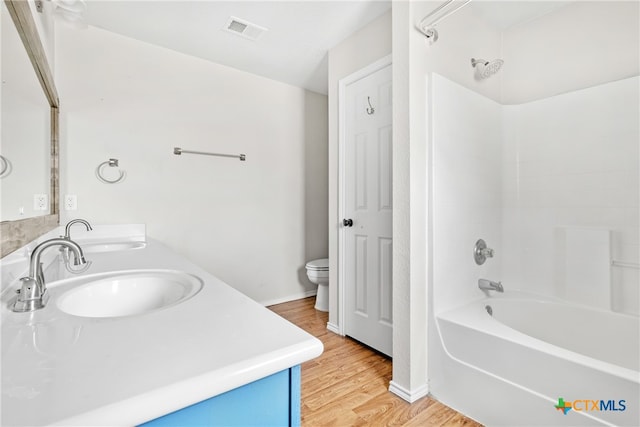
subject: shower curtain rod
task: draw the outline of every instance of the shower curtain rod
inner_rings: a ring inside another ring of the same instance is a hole
[[[447,0],[423,18],[417,25],[417,29],[428,38],[433,38],[433,41],[437,40],[437,33],[433,27],[438,23],[470,2],[472,0],[464,0],[458,5],[453,5],[457,0]]]

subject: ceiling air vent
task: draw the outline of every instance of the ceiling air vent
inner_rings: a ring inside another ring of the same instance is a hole
[[[243,37],[254,41],[260,38],[268,29],[238,18],[231,16],[223,29],[229,32]]]

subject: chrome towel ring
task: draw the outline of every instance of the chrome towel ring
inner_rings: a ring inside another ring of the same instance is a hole
[[[108,184],[113,184],[121,182],[125,177],[127,173],[123,170],[119,169],[119,177],[112,180],[105,178],[103,174],[103,170],[106,166],[119,168],[119,160],[113,158],[98,165],[96,169],[96,177],[102,182]]]
[[[2,178],[10,174],[10,164],[9,162],[4,156],[0,155],[0,178]]]

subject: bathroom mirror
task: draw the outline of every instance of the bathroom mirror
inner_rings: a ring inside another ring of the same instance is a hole
[[[34,71],[31,62],[8,11],[7,7],[4,3],[0,6],[1,24],[1,74],[2,78],[1,97],[1,145],[0,150],[3,173],[0,181],[2,202],[0,206],[0,221],[22,219],[49,214],[48,200],[50,189],[50,107]],[[39,203],[35,203],[36,195],[40,195]]]
[[[1,215],[1,257],[6,255],[57,226],[59,222],[58,198],[58,96],[41,39],[30,6],[30,2],[19,0],[5,0],[1,10],[2,18],[2,142],[0,154],[4,157],[0,162],[5,172],[0,179]],[[39,209],[35,210],[36,202],[40,203]],[[11,55],[10,60],[5,54]]]

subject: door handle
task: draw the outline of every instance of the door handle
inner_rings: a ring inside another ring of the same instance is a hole
[[[343,219],[343,225],[346,227],[352,227],[353,223],[353,220],[351,219]]]

